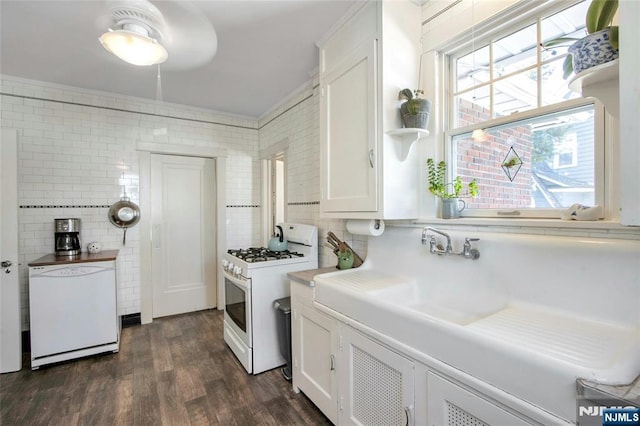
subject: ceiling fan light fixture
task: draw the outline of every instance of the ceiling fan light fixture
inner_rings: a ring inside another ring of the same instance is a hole
[[[131,25],[124,29],[110,30],[102,35],[99,39],[104,48],[126,62],[139,66],[146,66],[163,63],[167,60],[168,54],[165,48],[155,39],[148,36],[148,32],[142,27],[135,25]]]

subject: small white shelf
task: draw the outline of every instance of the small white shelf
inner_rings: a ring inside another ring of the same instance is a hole
[[[420,139],[429,135],[428,130],[420,128],[400,128],[398,129],[393,129],[386,132],[388,135],[397,137],[397,140],[399,140],[399,157],[403,162],[405,158],[406,159],[414,143]]]
[[[584,97],[594,97],[600,100],[614,117],[619,117],[619,59],[612,61],[587,69],[575,75],[568,83],[570,90],[580,94]]]
[[[582,93],[583,90],[589,86],[605,82],[609,82],[618,79],[619,69],[619,59],[614,60],[585,70],[575,75],[569,82],[568,85],[571,90],[578,93]]]

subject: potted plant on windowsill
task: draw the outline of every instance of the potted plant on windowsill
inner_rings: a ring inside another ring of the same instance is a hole
[[[619,55],[618,48],[618,26],[611,25],[618,9],[618,0],[593,0],[587,11],[586,18],[586,36],[582,38],[562,37],[550,40],[544,43],[543,47],[548,48],[556,46],[571,44],[568,49],[568,53],[563,64],[563,78],[568,78],[572,72],[577,74],[585,70],[617,59]]]
[[[403,124],[405,128],[418,128],[427,129],[431,106],[431,101],[420,97],[425,93],[421,90],[417,89],[412,92],[410,89],[406,88],[399,92],[400,97],[406,99],[406,102],[401,104],[400,108]]]
[[[459,218],[459,213],[463,211],[466,205],[462,197],[474,197],[478,195],[478,188],[476,179],[469,182],[467,192],[461,193],[463,186],[462,179],[458,176],[451,183],[446,183],[445,179],[446,175],[446,161],[440,161],[436,166],[436,162],[431,157],[427,161],[429,189],[430,192],[441,200],[441,218]]]

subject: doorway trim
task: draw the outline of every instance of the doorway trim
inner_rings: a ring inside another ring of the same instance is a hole
[[[153,292],[151,262],[151,227],[150,216],[151,196],[150,192],[151,172],[151,154],[175,155],[215,159],[216,193],[216,252],[220,254],[226,252],[226,164],[227,150],[219,148],[199,147],[140,142],[135,146],[138,152],[141,220],[140,218],[140,296],[141,324],[151,323],[153,319]],[[215,259],[215,265],[217,280],[217,308],[222,309],[224,305],[223,292],[223,279],[221,269],[218,264],[220,256]]]
[[[284,216],[285,222],[287,219],[287,204],[288,200],[287,196],[288,192],[287,178],[288,160],[287,162],[289,142],[288,137],[270,146],[259,151],[259,158],[261,162],[261,174],[262,178],[261,191],[261,203],[263,207],[261,221],[263,246],[267,246],[270,238],[275,228],[272,222],[273,213],[272,202],[272,164],[275,156],[281,155],[284,163],[283,179]]]

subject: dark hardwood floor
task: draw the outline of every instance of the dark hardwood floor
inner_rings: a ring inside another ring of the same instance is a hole
[[[27,353],[21,372],[0,375],[0,424],[5,425],[286,425],[327,425],[331,424],[303,394],[295,394],[278,368],[255,376],[248,375],[224,342],[222,336],[222,311],[209,310],[171,317],[157,319],[151,324],[134,326],[122,329],[120,353],[102,355],[43,367],[36,371],[31,371]]]

